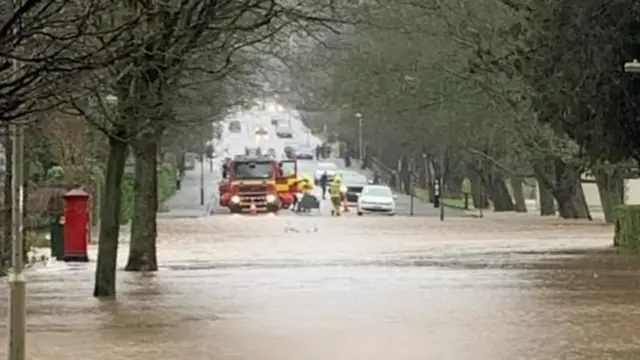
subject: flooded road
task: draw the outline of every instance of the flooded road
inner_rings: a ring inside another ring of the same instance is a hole
[[[70,355],[84,359],[174,359],[178,358],[310,360],[445,359],[639,359],[640,301],[638,260],[617,257],[606,249],[611,240],[611,228],[598,225],[567,225],[534,217],[518,220],[456,218],[443,223],[431,218],[345,216],[340,218],[293,216],[215,216],[197,219],[162,219],[159,225],[161,270],[154,274],[118,273],[118,300],[112,303],[91,298],[94,264],[52,264],[29,271],[28,355],[33,360]],[[2,298],[2,316],[6,316],[6,300]],[[0,342],[6,343],[6,331],[2,329]],[[0,356],[4,356],[5,347],[0,345]],[[8,293],[4,282],[0,291]]]

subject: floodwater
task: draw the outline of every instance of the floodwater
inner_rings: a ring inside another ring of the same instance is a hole
[[[94,264],[51,264],[32,269],[29,274],[28,359],[35,360],[69,355],[81,359],[139,359],[294,360],[541,359],[640,359],[640,260],[618,256],[609,250],[612,229],[603,225],[570,224],[536,218],[452,219],[442,223],[433,218],[383,217],[216,216],[198,219],[163,219],[160,225],[160,272],[148,274],[118,272],[118,301],[98,301],[91,297]],[[0,356],[5,356],[6,347],[0,345]],[[6,342],[6,331],[1,332],[0,341]],[[0,290],[6,294],[6,283]]]

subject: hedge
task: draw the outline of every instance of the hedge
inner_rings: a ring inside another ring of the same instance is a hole
[[[176,168],[174,164],[165,162],[161,164],[158,169],[158,178],[157,191],[159,208],[175,194],[176,190]],[[126,224],[132,219],[133,203],[133,190],[134,174],[126,174],[123,180],[122,191],[121,224]]]
[[[615,226],[614,241],[614,246],[626,250],[638,251],[640,248],[640,205],[623,205],[615,207],[614,211],[614,222]]]

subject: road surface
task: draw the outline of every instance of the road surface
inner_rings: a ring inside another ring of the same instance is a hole
[[[281,216],[212,216],[160,219],[158,245],[160,269],[157,273],[129,273],[118,270],[118,301],[98,301],[91,297],[94,263],[51,263],[28,271],[28,360],[67,356],[88,360],[150,360],[182,358],[228,360],[420,360],[503,359],[568,360],[639,359],[640,293],[637,281],[640,274],[638,258],[621,258],[607,250],[611,243],[610,226],[547,219],[525,214],[493,214],[484,219],[454,218],[441,222],[435,217]],[[6,316],[6,297],[1,297],[0,310]],[[125,264],[126,247],[120,254],[120,270]],[[6,331],[0,327],[0,342],[6,342]],[[6,283],[0,284],[0,293],[7,293]],[[0,356],[5,356],[6,346],[0,346]],[[91,259],[95,259],[95,247],[91,247]]]

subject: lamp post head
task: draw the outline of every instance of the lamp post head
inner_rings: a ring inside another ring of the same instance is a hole
[[[627,73],[640,73],[640,61],[639,63],[637,59],[635,59],[631,62],[628,62],[624,64],[624,71]]]

